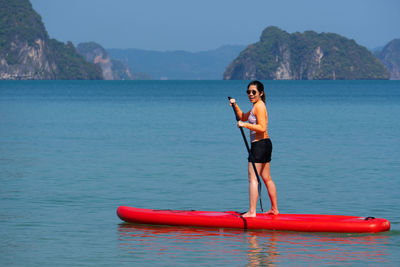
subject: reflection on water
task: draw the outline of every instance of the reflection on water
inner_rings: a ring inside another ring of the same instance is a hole
[[[219,229],[140,225],[136,224],[120,224],[118,229],[119,235],[119,249],[122,262],[141,262],[145,259],[151,259],[151,264],[174,265],[194,263],[199,264],[210,264],[248,266],[271,266],[284,263],[295,263],[299,265],[333,264],[338,263],[350,264],[352,263],[381,264],[386,262],[388,254],[386,248],[389,236],[385,234],[351,234],[305,233],[269,231],[246,231],[234,229]]]
[[[249,248],[247,252],[248,262],[247,266],[274,266],[274,263],[277,262],[279,254],[277,252],[276,245],[277,237],[278,233],[274,232],[270,232],[270,237],[264,240],[262,244],[259,243],[257,235],[257,231],[255,234],[254,232],[249,234],[248,240],[249,244]]]

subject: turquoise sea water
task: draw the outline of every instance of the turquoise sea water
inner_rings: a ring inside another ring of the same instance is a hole
[[[281,213],[315,213],[383,217],[391,221],[391,231],[377,234],[343,234],[260,231],[131,225],[122,223],[114,212],[119,205],[161,209],[231,210],[246,211],[248,206],[247,157],[244,144],[226,96],[235,97],[243,110],[251,109],[245,94],[247,81],[0,81],[0,266],[144,266],[231,265],[236,266],[349,264],[383,266],[400,266],[400,119],[400,81],[266,81],[269,131],[274,147],[270,171],[278,189],[278,203]],[[269,207],[265,186],[262,193],[265,208]]]

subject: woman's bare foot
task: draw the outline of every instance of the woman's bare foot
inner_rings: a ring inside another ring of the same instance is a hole
[[[243,214],[242,217],[246,217],[244,218],[249,217],[256,217],[256,213],[247,212]]]
[[[265,213],[265,214],[270,215],[278,215],[279,213],[280,212],[276,209],[272,209],[272,207],[270,210]]]

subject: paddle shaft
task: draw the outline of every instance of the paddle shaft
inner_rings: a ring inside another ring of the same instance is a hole
[[[260,208],[263,213],[262,201],[261,194],[261,182],[257,169],[255,165],[254,159],[249,146],[246,136],[244,132],[243,127],[239,127],[240,130],[246,147],[249,155],[249,158],[251,162],[253,168],[258,182],[258,190],[259,194]],[[236,103],[232,104],[232,107],[237,121],[240,121],[240,117],[239,117],[235,108],[235,104]],[[228,97],[229,101],[231,98],[232,97]]]

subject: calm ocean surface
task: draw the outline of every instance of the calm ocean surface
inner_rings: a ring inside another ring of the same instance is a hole
[[[120,205],[160,209],[232,210],[246,211],[248,207],[247,153],[226,96],[235,97],[243,111],[251,108],[245,92],[247,81],[0,81],[0,266],[166,266],[209,265],[213,266],[318,265],[333,264],[386,266],[400,266],[400,81],[265,81],[269,118],[269,131],[274,147],[270,171],[278,189],[278,203],[281,213],[315,213],[383,217],[391,222],[391,231],[378,234],[344,234],[255,231],[133,225],[122,223],[116,215],[116,208]],[[264,186],[262,193],[265,208],[270,208]]]

